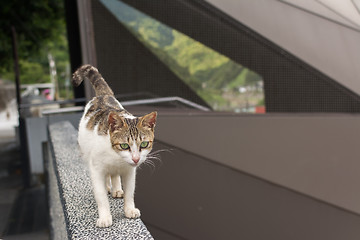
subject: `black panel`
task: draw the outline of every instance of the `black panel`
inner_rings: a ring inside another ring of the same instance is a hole
[[[67,34],[69,49],[70,56],[71,70],[72,74],[82,63],[81,53],[80,36],[79,24],[78,17],[78,13],[77,2],[72,0],[64,0]],[[81,98],[85,97],[84,87],[82,83],[79,87],[73,88],[75,98]],[[80,105],[83,103],[79,104]]]
[[[204,1],[196,0],[139,0],[135,1],[122,0],[130,5],[206,45],[238,62],[263,76],[265,87],[265,100],[267,112],[360,112],[360,97],[354,93],[282,49],[245,26],[216,9]]]
[[[95,38],[96,51],[98,67],[103,76],[113,90],[115,94],[120,94],[144,92],[148,92],[162,97],[173,96],[179,96],[202,105],[208,106],[204,101],[185,84],[154,55],[127,30],[102,4],[97,1],[92,1],[93,18]]]

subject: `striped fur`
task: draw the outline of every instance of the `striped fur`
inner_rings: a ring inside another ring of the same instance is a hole
[[[98,69],[90,65],[83,65],[74,72],[73,77],[73,83],[75,86],[79,86],[84,79],[86,79],[90,81],[95,91],[96,96],[109,95],[114,95],[113,91],[112,91],[99,72]]]
[[[122,132],[122,136],[126,135],[128,139],[134,140],[139,139],[141,140],[139,128],[142,128],[148,126],[152,133],[149,133],[153,139],[153,131],[155,124],[157,112],[151,113],[147,118],[152,124],[139,124],[139,122],[143,122],[144,117],[135,117],[130,113],[124,109],[114,96],[114,94],[102,76],[96,68],[90,65],[83,65],[74,72],[73,77],[73,82],[75,86],[79,86],[84,79],[89,80],[94,88],[96,96],[88,103],[85,109],[84,117],[87,121],[86,128],[89,130],[97,130],[98,135],[105,135],[110,134],[112,142],[116,142],[116,138],[119,135],[113,132]]]
[[[157,115],[156,111],[141,117],[135,117],[124,109],[114,96],[113,92],[109,87],[96,68],[89,65],[84,65],[77,70],[73,75],[73,83],[77,86],[85,79],[89,80],[94,88],[96,95],[92,100],[87,103],[84,113],[80,121],[79,126],[78,142],[84,159],[88,162],[92,181],[94,194],[98,207],[99,217],[96,222],[96,226],[101,227],[109,227],[112,223],[112,218],[106,190],[109,191],[113,197],[124,197],[124,208],[125,216],[129,218],[136,218],[140,216],[140,210],[135,207],[134,199],[136,167],[145,162],[153,146],[154,134],[154,129]],[[122,182],[124,185],[124,191],[122,188]]]
[[[97,125],[97,130],[99,135],[104,135],[108,134],[108,131],[110,127],[109,122],[109,117],[110,113],[116,113],[120,116],[131,116],[131,114],[124,109],[113,96],[99,96],[94,98],[91,102],[88,103],[89,107],[87,109],[84,113],[84,117],[88,118],[87,127],[90,130],[94,130]]]

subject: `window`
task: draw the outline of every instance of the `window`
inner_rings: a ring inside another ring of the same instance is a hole
[[[216,111],[250,112],[255,113],[265,113],[264,100],[263,80],[261,76],[247,68],[233,61],[227,57],[200,43],[176,30],[169,27],[120,1],[114,0],[101,0],[102,4],[133,34],[155,55],[170,69],[195,92]]]

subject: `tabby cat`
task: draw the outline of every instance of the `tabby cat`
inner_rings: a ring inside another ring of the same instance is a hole
[[[89,80],[94,88],[96,96],[92,100],[87,103],[79,125],[78,141],[82,154],[84,160],[88,163],[92,182],[94,195],[98,208],[99,218],[97,219],[96,226],[101,227],[108,227],[112,225],[112,218],[108,199],[107,195],[107,191],[111,193],[112,197],[117,198],[124,197],[124,209],[126,218],[136,218],[140,216],[140,210],[135,208],[134,199],[136,168],[146,160],[148,154],[152,149],[154,138],[154,129],[156,121],[157,113],[156,111],[141,117],[136,117],[126,111],[114,96],[113,92],[103,78],[96,68],[90,65],[83,65],[73,75],[73,82],[76,87],[85,79]]]

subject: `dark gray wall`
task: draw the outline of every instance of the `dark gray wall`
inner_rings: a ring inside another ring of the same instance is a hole
[[[156,240],[179,239],[205,239],[209,240],[228,239],[247,239],[286,240],[293,239],[320,240],[359,239],[360,233],[360,216],[348,212],[262,180],[231,168],[216,163],[169,145],[157,141],[156,149],[173,149],[170,153],[162,154],[162,163],[157,165],[155,170],[145,167],[138,171],[137,187],[135,201],[142,212],[142,220],[150,227],[150,231]]]
[[[161,162],[156,162],[156,168],[143,166],[138,175],[136,202],[142,211],[142,220],[154,230],[154,237],[158,232],[160,239],[166,239],[169,235],[175,239],[324,239],[358,239],[360,235],[360,192],[357,187],[360,180],[360,150],[358,146],[360,133],[360,115],[264,115],[260,116],[193,112],[167,112],[160,109],[156,130],[156,150],[160,149],[171,150],[161,154]],[[142,111],[130,110],[140,115]]]
[[[168,114],[160,112],[157,128],[157,139],[223,165],[242,171],[280,185],[360,214],[360,192],[357,185],[360,181],[360,115],[265,115],[259,116],[249,115],[221,114],[211,113],[198,115]]]

